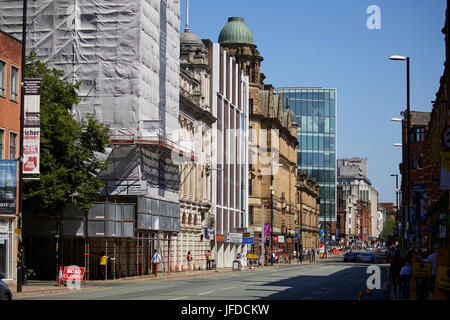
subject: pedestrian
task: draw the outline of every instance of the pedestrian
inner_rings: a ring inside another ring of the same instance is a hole
[[[426,262],[432,263],[432,276],[427,282],[427,288],[428,295],[432,295],[434,291],[434,286],[436,277],[437,265],[437,260],[438,256],[437,252],[440,247],[439,244],[435,244],[433,253],[432,253],[423,261]]]
[[[313,247],[311,254],[312,256],[312,262],[315,262],[315,258],[316,252]]]
[[[395,250],[394,252],[394,256],[390,259],[390,275],[392,283],[393,289],[394,298],[396,299],[399,298],[400,284],[400,278],[399,277],[401,268],[404,264],[403,260],[400,255],[400,251],[399,250]]]
[[[296,260],[297,258],[297,252],[295,249],[293,252],[293,260]],[[300,260],[300,255],[299,258]]]
[[[408,252],[406,256],[405,263],[401,269],[400,272],[400,277],[401,289],[402,293],[401,295],[403,299],[409,299],[410,280],[412,271],[411,260],[412,262],[412,253]]]
[[[108,256],[106,255],[105,251],[101,251],[99,266],[99,267],[101,274],[101,280],[106,280],[106,268],[108,260]]]
[[[205,255],[206,261],[206,270],[211,270],[211,263],[212,261],[211,252],[209,249]]]
[[[161,261],[162,260],[160,255],[156,249],[155,249],[152,256],[151,261],[153,268],[153,273],[156,278],[158,275],[158,270],[159,264]]]
[[[191,265],[193,258],[190,251],[188,251],[186,259],[187,259],[188,269],[189,270],[191,270]]]

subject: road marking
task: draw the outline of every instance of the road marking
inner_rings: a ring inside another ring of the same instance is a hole
[[[182,297],[171,299],[169,300],[177,300],[184,299],[188,298],[188,296],[184,296]]]
[[[334,288],[333,288],[329,290],[324,293],[315,299],[318,300],[324,296],[330,293],[336,289]]]
[[[236,287],[230,287],[226,288],[220,289],[221,291],[226,290],[232,289]]]
[[[216,291],[209,291],[207,292],[206,292],[198,294],[196,295],[203,295],[215,292]]]

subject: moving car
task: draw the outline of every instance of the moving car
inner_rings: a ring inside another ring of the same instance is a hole
[[[344,262],[356,262],[357,253],[355,252],[346,252],[344,255]]]
[[[374,261],[374,254],[371,252],[363,252],[360,257],[360,261],[363,263],[373,263]]]
[[[6,284],[1,280],[5,277],[1,274],[0,275],[0,300],[12,300],[12,293]]]

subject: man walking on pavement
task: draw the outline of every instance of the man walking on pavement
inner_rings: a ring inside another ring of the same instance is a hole
[[[156,278],[158,274],[158,268],[159,264],[161,261],[162,260],[160,255],[155,248],[151,261],[151,262],[153,266],[153,273]]]

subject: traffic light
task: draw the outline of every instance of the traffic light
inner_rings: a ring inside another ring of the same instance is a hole
[[[270,244],[270,237],[266,237],[265,240],[266,247],[267,246]]]

